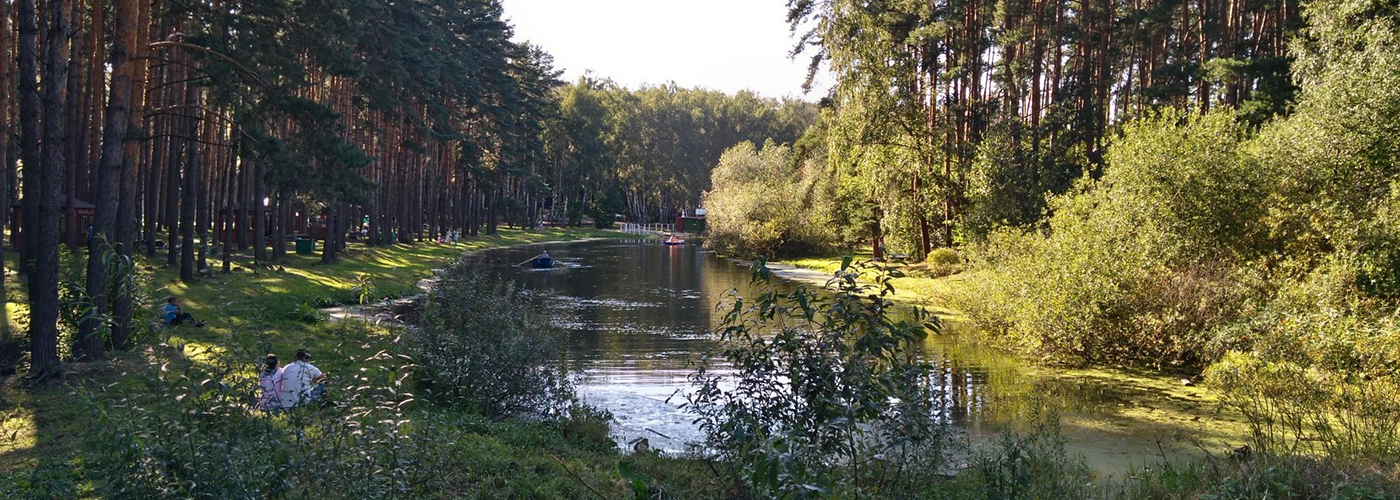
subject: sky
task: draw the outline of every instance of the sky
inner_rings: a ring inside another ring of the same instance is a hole
[[[801,89],[810,55],[802,54],[795,61],[787,56],[794,44],[786,22],[786,0],[502,0],[506,19],[515,27],[515,40],[532,42],[554,56],[556,68],[564,70],[564,80],[574,82],[587,71],[634,89],[646,84],[657,85],[673,81],[683,87],[702,87],[731,93],[748,89],[766,97],[795,97],[814,102],[824,95],[830,83],[820,74],[812,93],[804,95]]]

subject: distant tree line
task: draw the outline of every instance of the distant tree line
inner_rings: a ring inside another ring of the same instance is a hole
[[[559,91],[560,113],[547,122],[545,146],[550,172],[544,180],[559,190],[549,213],[552,218],[576,223],[585,214],[601,221],[619,215],[644,222],[672,221],[680,211],[699,207],[702,193],[710,188],[710,173],[727,148],[746,141],[760,143],[769,140],[785,144],[794,143],[817,118],[817,106],[800,100],[763,98],[748,91],[730,94],[704,89],[684,89],[673,84],[629,90],[612,82],[586,76]]]

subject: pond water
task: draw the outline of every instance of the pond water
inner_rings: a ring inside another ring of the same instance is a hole
[[[735,289],[748,296],[749,269],[692,245],[666,246],[658,240],[613,239],[492,249],[469,256],[477,265],[515,280],[545,302],[557,325],[570,331],[569,357],[580,373],[580,398],[615,415],[614,436],[621,444],[645,436],[654,448],[678,453],[702,439],[691,414],[681,409],[693,363],[708,347],[722,316],[715,307]],[[1044,408],[1055,409],[1069,452],[1083,456],[1090,467],[1109,475],[1133,466],[1174,463],[1207,450],[1215,454],[1242,443],[1243,429],[1239,422],[1222,414],[1209,391],[1184,385],[1178,378],[1120,370],[1071,370],[1043,368],[974,344],[969,336],[958,334],[955,321],[949,334],[930,337],[923,349],[943,386],[942,406],[954,426],[975,441],[988,441],[1009,428],[1024,428]],[[547,270],[511,266],[547,249],[559,264]]]

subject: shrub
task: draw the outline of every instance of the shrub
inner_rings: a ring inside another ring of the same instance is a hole
[[[962,258],[956,250],[946,247],[936,249],[931,252],[926,260],[926,263],[929,273],[936,277],[940,277],[958,273],[962,271]]]
[[[413,396],[402,383],[404,367],[392,356],[381,354],[359,361],[372,369],[344,375],[336,406],[295,408],[275,418],[251,408],[256,399],[257,379],[245,375],[255,372],[258,357],[251,352],[231,355],[212,351],[193,354],[201,359],[183,356],[144,373],[140,388],[118,399],[81,389],[94,418],[91,461],[84,461],[91,478],[100,478],[100,496],[115,498],[269,498],[300,497],[311,491],[324,498],[389,498],[422,497],[443,490],[442,475],[460,432],[428,417],[406,418]]]
[[[853,266],[848,257],[833,282],[833,296],[801,287],[781,293],[768,284],[769,273],[761,260],[754,267],[754,281],[762,290],[751,301],[738,296],[727,308],[719,335],[720,347],[706,355],[692,379],[697,389],[687,398],[710,442],[728,465],[730,477],[748,487],[759,498],[812,498],[838,484],[858,491],[889,489],[911,478],[896,462],[909,455],[937,458],[943,432],[932,406],[934,391],[926,363],[919,360],[918,347],[929,329],[940,329],[936,318],[923,325],[918,311],[911,322],[892,318],[891,281],[899,272],[863,265]]]
[[[933,250],[928,257],[927,262],[931,264],[950,266],[961,265],[962,259],[956,250],[946,247]]]
[[[703,195],[703,203],[708,211],[706,245],[726,254],[747,257],[787,255],[821,250],[832,247],[835,236],[822,210],[815,208],[814,200],[825,200],[822,191],[825,182],[821,166],[811,161],[793,165],[791,148],[768,143],[761,149],[746,141],[731,148],[724,153],[712,174],[713,189]]]
[[[597,449],[604,450],[616,449],[617,443],[610,438],[610,424],[613,419],[612,414],[606,410],[580,403],[576,403],[569,408],[560,426],[565,437],[575,439]]]
[[[327,320],[329,316],[312,304],[303,302],[298,304],[294,310],[287,312],[287,317],[291,320],[309,324],[316,324]]]
[[[1255,168],[1240,158],[1237,150],[1240,132],[1229,113],[1185,116],[1171,113],[1130,125],[1109,153],[1109,167],[1100,181],[1083,180],[1076,193],[1053,201],[1048,234],[1017,229],[999,229],[984,243],[972,246],[975,262],[987,272],[952,299],[969,317],[1008,345],[1058,361],[1123,362],[1193,365],[1210,360],[1205,332],[1235,320],[1258,280],[1249,269],[1231,265],[1258,252],[1256,223],[1265,186]]]
[[[440,402],[461,405],[492,416],[505,416],[525,412],[556,414],[563,412],[574,397],[563,358],[568,334],[551,324],[540,306],[510,282],[488,277],[459,262],[443,270],[436,288],[429,295],[422,325],[414,335],[410,353],[420,366],[418,378],[426,396]]]
[[[1043,418],[1036,417],[1030,432],[1022,434],[1007,430],[995,445],[979,450],[972,455],[969,468],[959,475],[957,485],[949,490],[962,491],[955,498],[979,494],[991,499],[1080,499],[1093,497],[1092,478],[1091,472],[1080,457],[1072,456],[1065,452],[1065,441],[1060,433],[1058,417],[1052,413]]]

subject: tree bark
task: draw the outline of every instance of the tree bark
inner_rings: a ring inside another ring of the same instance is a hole
[[[140,179],[135,175],[142,150],[142,143],[131,139],[132,135],[143,136],[144,87],[148,66],[144,61],[128,62],[131,67],[132,76],[129,95],[130,111],[127,117],[127,140],[123,143],[122,158],[124,177],[120,195],[116,233],[119,253],[129,261],[133,256],[139,226],[136,195]],[[115,318],[111,336],[111,346],[115,349],[125,349],[129,347],[132,336],[133,294],[133,275],[123,275],[114,288],[113,314]],[[131,2],[136,11],[131,21],[134,32],[127,37],[135,43],[128,44],[129,58],[140,54],[146,37],[149,3],[139,0],[120,0],[117,7],[117,41],[122,44],[121,24],[123,17],[123,3]]]
[[[35,248],[41,185],[40,146],[40,100],[38,86],[38,51],[37,47],[38,25],[35,0],[18,0],[18,71],[19,117],[21,145],[20,155],[23,166],[35,175],[24,175],[22,217],[19,243],[20,259],[19,271],[28,274],[32,273]]]
[[[267,263],[267,214],[263,199],[267,198],[265,185],[263,181],[265,166],[263,161],[255,161],[252,166],[253,175],[251,180],[253,191],[253,219],[252,226],[253,230],[252,241],[254,248],[254,255],[256,263],[260,265]]]
[[[10,54],[11,32],[9,23],[10,13],[6,5],[0,2],[0,231],[7,226],[10,211],[9,188],[9,173],[12,168],[11,146],[12,128],[12,113],[11,109],[13,98],[10,91],[14,76],[11,72]],[[0,304],[6,303],[4,260],[0,258]],[[0,236],[0,255],[3,255],[3,236]],[[0,326],[7,332],[8,324]]]
[[[123,161],[127,131],[130,121],[133,64],[129,63],[130,49],[135,43],[136,0],[120,0],[116,6],[115,35],[110,58],[112,73],[106,116],[97,171],[97,182],[92,191],[96,210],[93,225],[93,237],[88,240],[89,255],[86,280],[86,286],[92,309],[80,326],[76,353],[79,358],[94,359],[100,357],[106,344],[100,326],[107,312],[111,270],[105,265],[109,254],[115,254],[116,227],[126,171]]]
[[[199,185],[200,159],[200,145],[198,141],[200,127],[199,112],[192,111],[193,117],[186,118],[187,126],[186,146],[183,156],[184,169],[183,186],[181,194],[178,226],[181,243],[180,250],[180,271],[181,281],[188,284],[195,282],[195,228]],[[186,85],[184,103],[196,111],[200,103],[199,90],[195,85]]]
[[[43,108],[44,106],[44,143],[39,172],[37,211],[33,234],[26,237],[33,242],[34,270],[29,280],[31,316],[30,329],[31,353],[31,373],[34,378],[44,380],[61,376],[61,367],[57,349],[59,249],[59,211],[64,154],[64,138],[67,101],[64,92],[68,77],[68,61],[64,55],[69,25],[66,0],[48,0],[47,8],[50,20],[46,37]]]

